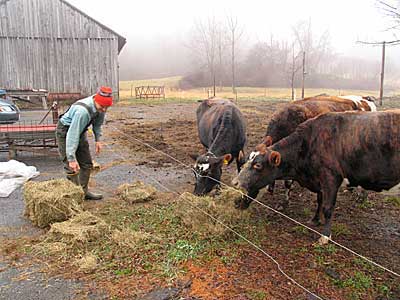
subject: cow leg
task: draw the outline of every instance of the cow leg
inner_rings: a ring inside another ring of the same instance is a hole
[[[322,213],[322,194],[323,193],[319,192],[317,194],[317,209],[315,214],[312,220],[311,221],[313,225],[318,226],[321,224],[320,221],[320,217]]]
[[[292,192],[292,187],[293,181],[291,180],[286,180],[284,181],[285,191],[285,198],[286,202],[285,205],[286,207],[289,205],[289,201],[291,190]]]
[[[274,180],[271,184],[267,185],[267,191],[272,195],[274,191],[275,186],[275,182]]]
[[[239,173],[243,164],[244,164],[243,160],[240,159],[240,156],[237,156],[236,158],[237,172]]]
[[[319,240],[319,244],[324,245],[322,244],[327,244],[329,240],[327,239],[331,237],[331,221],[336,201],[337,193],[337,188],[331,188],[333,189],[328,189],[328,191],[323,191],[322,194],[322,209],[324,216],[325,220],[325,224],[322,232],[323,236]]]

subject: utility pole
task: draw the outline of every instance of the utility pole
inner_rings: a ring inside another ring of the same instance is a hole
[[[381,74],[380,91],[380,96],[379,105],[382,106],[383,94],[384,77],[385,61],[385,49],[386,43],[385,40],[382,44],[382,57]]]
[[[302,99],[304,99],[304,94],[305,80],[305,74],[306,76],[305,68],[305,55],[306,55],[305,51],[303,51],[303,55],[302,70]]]
[[[394,46],[399,45],[400,45],[400,40],[392,40],[394,41],[386,42],[387,41],[379,42],[373,42],[357,41],[357,43],[363,44],[376,46],[378,45],[382,45],[382,58],[381,69],[380,88],[380,94],[379,105],[382,106],[383,102],[383,91],[384,81],[385,61],[385,57],[386,45]]]
[[[216,80],[215,73],[214,71],[213,78],[213,97],[217,96],[216,95]]]

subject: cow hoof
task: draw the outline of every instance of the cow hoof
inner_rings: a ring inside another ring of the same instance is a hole
[[[279,203],[281,204],[277,204],[274,208],[276,210],[281,212],[286,210],[287,206],[283,204]]]
[[[267,187],[267,191],[268,191],[270,195],[273,195],[274,191],[274,188],[268,185]]]
[[[328,237],[323,235],[324,236],[321,236],[318,240],[316,244],[317,245],[321,246],[326,245],[329,243],[329,238],[330,240],[331,236]]]
[[[250,204],[246,201],[241,199],[237,200],[235,200],[235,208],[237,209],[244,210],[248,208]]]

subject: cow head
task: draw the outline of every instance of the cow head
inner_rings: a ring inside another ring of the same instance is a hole
[[[193,170],[196,179],[194,193],[196,195],[204,195],[208,193],[217,185],[221,178],[222,172],[222,166],[232,161],[232,154],[226,154],[222,156],[216,157],[213,155],[208,153],[204,155],[190,155],[195,162]]]
[[[265,144],[259,144],[256,148],[250,155],[246,163],[236,178],[231,182],[236,188],[244,189],[249,197],[244,196],[235,201],[236,208],[244,209],[248,208],[252,200],[251,198],[255,198],[257,195],[260,189],[272,183],[278,176],[280,172],[279,168],[281,161],[281,156],[279,152],[267,148]]]

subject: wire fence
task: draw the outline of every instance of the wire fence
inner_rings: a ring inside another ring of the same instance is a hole
[[[400,274],[382,265],[377,263],[370,259],[360,254],[346,246],[334,240],[330,237],[325,236],[316,230],[306,225],[267,205],[261,202],[256,199],[251,197],[239,190],[229,186],[226,184],[213,178],[208,176],[204,176],[198,173],[190,166],[186,164],[165,152],[158,149],[143,141],[132,136],[128,135],[121,130],[111,125],[107,125],[109,126],[120,133],[120,134],[125,136],[130,143],[132,139],[133,140],[159,153],[168,157],[179,164],[197,173],[198,176],[202,177],[206,177],[230,189],[238,191],[242,196],[250,199],[256,203],[275,213],[304,228],[316,234],[321,237],[326,239],[333,243],[339,247],[345,250],[367,262],[397,277],[400,277]]]
[[[280,264],[275,258],[253,242],[247,238],[242,234],[233,229],[215,217],[199,207],[195,205],[188,199],[182,197],[191,207],[199,211],[213,220],[246,242],[255,249],[260,252],[271,260],[277,267],[279,272],[286,278],[295,285],[301,289],[305,292],[310,296],[312,296],[316,299],[324,300],[325,299],[311,291],[304,286],[298,282],[284,271]],[[173,190],[167,187],[159,181],[153,178],[150,174],[139,168],[138,171],[140,172],[166,191],[176,194],[178,196],[182,195],[178,192]],[[108,145],[106,145],[113,153],[119,156],[123,160],[127,160],[124,156],[117,152]]]

